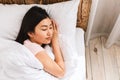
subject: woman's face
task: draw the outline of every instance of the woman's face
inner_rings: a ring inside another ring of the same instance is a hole
[[[29,32],[28,34],[30,38],[31,41],[37,43],[41,45],[44,44],[49,44],[51,41],[53,33],[53,28],[52,21],[48,18],[43,19],[35,28],[35,31],[33,32]]]

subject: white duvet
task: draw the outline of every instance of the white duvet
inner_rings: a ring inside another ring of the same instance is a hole
[[[76,44],[79,56],[77,57],[76,58],[73,62],[74,63],[73,68],[68,68],[64,78],[59,79],[49,74],[43,70],[43,66],[42,65],[28,49],[22,45],[18,44],[20,43],[12,42],[11,42],[8,44],[12,46],[8,47],[7,47],[1,50],[0,51],[0,80],[85,80],[85,55],[84,38],[84,31],[80,28],[76,30]],[[45,49],[50,53],[49,47]]]

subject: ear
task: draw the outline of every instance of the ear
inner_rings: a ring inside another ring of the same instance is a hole
[[[30,38],[33,38],[34,37],[34,33],[33,32],[29,32],[27,33]]]

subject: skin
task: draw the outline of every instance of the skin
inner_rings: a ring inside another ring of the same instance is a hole
[[[37,43],[41,45],[43,44],[47,44],[51,43],[52,49],[53,47],[53,51],[55,58],[55,60],[53,60],[49,57],[45,51],[41,51],[39,52],[35,55],[37,59],[41,62],[42,62],[43,66],[44,66],[44,70],[53,75],[54,76],[58,77],[59,78],[63,77],[65,72],[64,62],[61,51],[59,46],[58,37],[58,32],[57,27],[54,21],[48,18],[45,18],[47,19],[43,19],[35,28],[35,31],[33,32],[29,32],[28,34],[30,38],[31,41]]]

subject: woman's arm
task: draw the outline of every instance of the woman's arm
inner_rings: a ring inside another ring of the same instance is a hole
[[[36,56],[38,60],[41,60],[39,61],[43,64],[44,68],[45,71],[53,75],[54,76],[58,77],[59,78],[63,77],[65,72],[59,65],[58,63],[51,59],[45,51],[40,51],[42,52],[38,52],[35,56]]]
[[[53,32],[52,44],[53,52],[55,56],[55,61],[61,68],[61,69],[65,70],[63,57],[61,51],[59,44],[58,35],[58,30],[55,22],[52,20],[53,24],[54,34]]]

